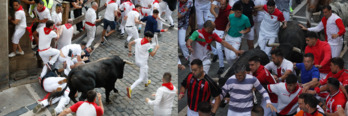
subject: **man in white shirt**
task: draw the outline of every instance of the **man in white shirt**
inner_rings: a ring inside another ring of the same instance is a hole
[[[135,61],[136,65],[140,67],[139,79],[134,82],[131,86],[132,87],[127,87],[127,95],[130,99],[131,97],[131,93],[134,88],[139,84],[144,81],[146,82],[145,87],[147,87],[151,82],[151,80],[148,80],[148,59],[150,55],[153,56],[156,54],[159,47],[159,45],[155,45],[157,46],[153,49],[152,45],[150,43],[154,35],[152,32],[148,31],[144,33],[145,37],[143,38],[139,38],[129,43],[128,46],[129,51],[128,56],[130,57],[133,55],[132,50],[132,45],[135,44]]]
[[[37,29],[44,28],[47,21],[52,19],[51,18],[51,17],[49,9],[44,6],[44,2],[43,1],[39,1],[41,2],[37,3],[36,7],[34,8],[34,12],[37,16],[38,17],[34,19],[35,22],[39,22],[39,24],[37,28]]]
[[[272,62],[269,63],[264,67],[268,70],[272,70],[273,76],[278,82],[284,82],[288,75],[292,73],[293,73],[293,63],[290,61],[284,58],[282,53],[281,53],[280,49],[276,49],[271,52]]]
[[[125,43],[125,48],[127,48],[128,44],[128,42],[132,39],[130,38],[138,39],[139,37],[138,31],[135,24],[140,24],[145,25],[145,23],[141,22],[139,19],[140,15],[139,11],[141,10],[141,6],[136,4],[135,9],[134,9],[127,14],[124,19],[125,20],[126,20],[125,28],[127,33],[128,34],[127,39]]]
[[[114,32],[115,32],[116,24],[117,23],[113,20],[115,20],[115,15],[118,19],[117,10],[118,12],[118,6],[116,2],[116,0],[110,0],[109,2],[105,3],[106,8],[103,21],[104,25],[104,29],[103,30],[101,39],[101,43],[104,44],[104,40]],[[109,26],[110,26],[111,30],[106,34],[106,31]]]
[[[162,81],[163,82],[162,86],[158,88],[156,94],[152,94],[157,98],[155,100],[151,100],[148,98],[145,99],[148,104],[154,106],[154,116],[171,116],[172,106],[173,108],[173,102],[176,95],[177,91],[176,87],[171,83],[171,75],[169,72],[165,72],[163,76]]]
[[[95,37],[96,29],[96,28],[95,24],[100,21],[101,21],[101,19],[97,19],[96,10],[97,12],[98,6],[97,2],[92,2],[91,4],[91,8],[88,9],[85,16],[85,28],[87,32],[87,45],[85,46],[89,47],[92,43]]]
[[[82,62],[81,54],[82,52],[82,46],[78,44],[70,44],[65,46],[60,50],[60,54],[57,62],[55,66],[57,66],[54,68],[58,69],[60,65],[64,63],[65,65],[66,63],[66,66],[64,72],[65,75],[68,75],[71,70],[71,64],[75,64],[72,61],[73,58],[76,57],[78,62]]]
[[[336,14],[332,13],[331,7],[329,4],[322,9],[324,16],[320,22],[316,27],[307,28],[300,24],[300,25],[304,31],[305,30],[316,32],[323,30],[325,31],[325,41],[329,43],[331,50],[332,58],[337,57],[339,57],[343,46],[343,36],[346,31],[342,19]]]
[[[286,28],[287,24],[286,20],[285,20],[283,15],[281,11],[276,8],[275,9],[275,4],[274,0],[268,0],[266,5],[263,5],[255,6],[255,9],[258,11],[265,11],[268,13],[264,13],[263,19],[260,26],[260,29],[258,41],[260,49],[265,52],[268,56],[270,56],[270,52],[272,48],[265,45],[270,44],[271,44],[275,42],[275,40],[278,36],[278,32],[280,27],[280,22],[282,22],[282,28]]]
[[[263,19],[263,16],[265,12],[263,11],[256,11],[257,13],[257,15],[253,17],[254,23],[254,29],[255,33],[254,35],[258,37],[260,29],[260,25]],[[267,0],[254,0],[255,7],[256,6],[265,5],[267,2]]]
[[[165,17],[169,22],[170,23],[170,27],[174,27],[174,23],[173,19],[171,15],[172,15],[172,11],[170,10],[167,2],[162,0],[158,0],[159,2],[160,9],[159,12],[160,10],[160,15],[164,13]],[[161,21],[160,26],[159,30],[160,29],[162,29],[162,27],[163,23]]]
[[[152,8],[151,4],[152,4],[154,0],[138,0],[138,2],[142,7],[142,9],[140,11],[141,15],[140,19],[151,14],[152,14],[152,9],[150,8]],[[139,29],[137,30],[141,30],[142,25],[138,25],[138,26]]]
[[[57,41],[57,48],[58,50],[62,48],[67,45],[70,45],[72,40],[74,29],[73,24],[72,26],[73,21],[72,19],[68,19],[67,23],[63,25],[60,26],[60,35],[61,35],[59,39]]]
[[[55,24],[58,28],[62,23],[62,3],[61,5],[60,3],[56,5],[56,10],[51,13],[52,19],[55,23]]]
[[[300,87],[299,86],[297,82],[297,78],[294,74],[290,74],[286,79],[286,83],[282,82],[283,83],[271,84],[267,85],[267,90],[271,93],[277,94],[278,98],[277,111],[277,115],[286,116],[292,116],[296,114],[296,111],[298,107],[298,97],[302,92],[302,88]]]
[[[50,47],[51,43],[51,40],[54,38],[59,38],[59,34],[57,36],[57,33],[53,31],[53,28],[54,22],[50,20],[48,20],[45,25],[46,25],[46,27],[38,29],[39,39],[39,44],[38,51],[41,58],[44,64],[45,64],[42,70],[41,74],[39,78],[39,81],[41,81],[41,78],[45,76],[47,72],[47,69],[53,71],[52,67],[57,60],[58,57],[60,52],[56,49]],[[59,33],[59,31],[57,32]],[[51,56],[51,60],[50,58]]]
[[[194,6],[195,6],[196,17],[197,25],[198,29],[204,28],[203,27],[204,21],[205,23],[208,19],[209,14],[210,16],[211,0],[195,0]]]
[[[126,20],[124,20],[124,17],[131,11],[132,11],[133,8],[135,8],[134,4],[130,1],[128,0],[124,2],[120,5],[120,6],[119,8],[121,12],[121,18],[122,16],[121,21],[122,19],[120,27],[121,33],[121,35],[124,35],[125,29]]]
[[[26,30],[26,17],[24,11],[22,7],[18,1],[13,1],[12,4],[15,11],[15,17],[13,20],[10,16],[9,18],[9,22],[11,22],[16,25],[15,28],[15,32],[13,33],[12,40],[12,44],[13,48],[11,53],[7,56],[12,57],[16,56],[16,54],[24,55],[24,51],[21,48],[19,44],[19,41],[21,37],[25,34]],[[17,49],[18,47],[18,51],[17,53]]]

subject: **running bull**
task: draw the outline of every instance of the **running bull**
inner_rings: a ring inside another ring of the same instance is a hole
[[[116,94],[118,91],[115,87],[115,83],[117,79],[122,79],[123,77],[124,68],[125,64],[133,64],[128,61],[124,60],[123,60],[118,56],[113,56],[111,57],[104,58],[85,64],[81,65],[73,69],[72,69],[67,78],[67,83],[70,90],[69,96],[72,101],[76,103],[75,95],[77,91],[82,92],[82,93],[79,99],[81,101],[86,99],[88,91],[98,87],[104,87],[105,89],[106,98],[106,102],[109,103],[111,102],[109,98],[109,96],[112,89]],[[63,91],[66,89],[65,87]]]

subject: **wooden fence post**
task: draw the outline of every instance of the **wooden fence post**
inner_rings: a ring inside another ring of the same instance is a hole
[[[66,1],[63,1],[62,4],[63,9],[62,20],[62,24],[68,23],[67,22],[68,18],[69,20],[70,8],[70,3]]]

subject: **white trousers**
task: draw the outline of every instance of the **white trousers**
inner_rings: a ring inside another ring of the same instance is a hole
[[[227,116],[251,116],[251,111],[249,112],[237,112],[230,110],[228,110]]]
[[[181,49],[183,54],[186,59],[188,58],[189,54],[188,48],[187,48],[185,39],[186,37],[186,29],[182,28],[181,27],[178,31],[178,42],[179,46]]]
[[[130,38],[138,39],[139,38],[138,29],[134,26],[130,27],[125,27],[126,31],[128,35],[127,38],[127,42],[128,42],[132,39]]]
[[[290,17],[290,12],[284,11],[280,11],[282,12],[284,17],[286,21],[289,21]]]
[[[224,60],[223,51],[222,53],[223,46],[218,42],[216,42],[216,50],[219,60],[219,67],[224,67]],[[214,32],[221,38],[223,38],[224,34],[225,34],[224,30],[216,30],[215,28]]]
[[[74,64],[74,62],[73,62],[71,57],[67,57],[63,58],[63,57],[59,55],[59,57],[55,65],[56,69],[58,69],[60,65],[62,65],[65,61],[66,65],[66,68],[64,70],[65,75],[68,75],[71,70],[70,66]]]
[[[330,45],[331,48],[332,58],[339,57],[343,46],[343,43],[339,43],[339,45]]]
[[[265,100],[263,98],[261,104],[261,105],[264,110],[264,116],[277,116],[276,113],[277,112],[272,112],[271,109],[266,107],[267,104]],[[277,107],[278,104],[276,103],[271,103],[276,109]]]
[[[195,7],[196,17],[197,25],[198,29],[204,28],[203,27],[204,22],[208,20],[208,17],[210,13],[210,7],[208,8],[202,8],[198,6]]]
[[[92,43],[94,41],[96,30],[96,26],[90,26],[86,24],[85,27],[85,28],[87,32],[87,41],[88,39],[86,46],[87,47],[89,47]]]
[[[148,65],[142,65],[144,66],[139,66],[140,68],[139,78],[131,85],[131,90],[133,90],[136,86],[142,82],[143,82],[147,83],[148,81]]]
[[[54,104],[58,102],[58,104],[54,110],[57,112],[55,113],[61,113],[64,109],[66,105],[70,102],[70,99],[68,95],[69,95],[69,92],[68,87],[67,89],[62,96],[52,99],[52,104]],[[44,107],[48,107],[46,106],[50,105],[49,101],[46,99],[40,102],[40,104]]]
[[[170,25],[174,25],[174,23],[173,19],[171,15],[172,15],[172,11],[170,10],[168,5],[167,2],[162,1],[162,2],[159,3],[160,7],[161,8],[160,13],[163,12],[165,13],[165,16],[164,17],[169,21]],[[162,9],[163,8],[165,9]]]
[[[189,108],[189,105],[187,111],[187,116],[199,116],[198,112],[194,111]]]
[[[49,49],[44,51],[39,52],[39,54],[44,64],[42,71],[40,77],[41,78],[45,76],[47,72],[47,66],[45,64],[50,63],[52,65],[56,62],[58,57],[60,53],[60,51],[56,49],[52,48]],[[51,58],[51,59],[48,58],[52,57]]]
[[[124,20],[125,13],[124,11],[121,15],[122,18],[121,23],[119,29],[121,30],[121,34],[123,34],[125,32],[125,28],[126,20]]]
[[[63,77],[47,77],[43,82],[43,86],[46,92],[52,92],[54,91],[59,87],[63,89],[67,84],[68,83],[58,84],[58,82],[67,78]]]
[[[239,50],[241,43],[241,37],[232,37],[229,35],[227,35],[225,39],[225,41],[231,45],[236,49]],[[225,48],[225,54],[227,62],[231,65],[232,65],[232,64],[237,57],[237,55],[232,50]]]
[[[14,33],[12,37],[12,43],[17,44],[19,43],[19,41],[24,34],[25,34],[26,30],[26,28],[17,28]]]
[[[254,40],[254,27],[255,26],[251,27],[250,32],[244,35],[244,38],[248,40]]]
[[[260,29],[261,22],[254,22],[254,27],[253,25],[254,29],[254,37],[255,35],[257,39],[258,38]],[[250,33],[250,32],[249,31],[249,33]]]
[[[271,52],[272,47],[268,47],[266,46],[268,41],[269,45],[270,44],[274,43],[276,38],[276,37],[269,36],[261,32],[259,34],[258,43],[261,50],[265,52],[268,56],[271,56],[270,52]]]

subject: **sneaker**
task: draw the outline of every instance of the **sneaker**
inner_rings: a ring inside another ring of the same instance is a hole
[[[39,104],[33,109],[33,113],[36,113],[40,111],[43,107],[43,105]]]
[[[130,87],[127,87],[127,95],[130,99],[131,97],[131,93],[132,91]]]
[[[171,23],[170,28],[173,28],[175,26],[172,24]]]
[[[17,51],[16,50],[16,54],[23,55],[24,55],[24,51],[21,52]]]
[[[138,33],[141,33],[141,30],[138,30]]]
[[[125,41],[124,46],[126,48],[128,48],[128,41]]]
[[[8,57],[12,57],[16,56],[16,53],[15,52],[11,52],[8,56]]]
[[[220,67],[217,73],[218,74],[220,75],[221,74],[224,72],[224,67]]]
[[[148,80],[148,83],[145,84],[145,87],[148,87],[149,84],[151,84],[151,80]]]

